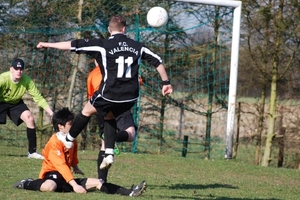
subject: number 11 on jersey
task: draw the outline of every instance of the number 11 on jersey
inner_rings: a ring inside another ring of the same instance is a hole
[[[118,69],[117,76],[118,78],[122,78],[124,74],[125,66],[126,68],[125,77],[126,78],[131,78],[131,65],[133,62],[133,58],[131,57],[127,57],[129,58],[124,59],[124,56],[119,56],[115,61],[118,65]],[[125,65],[126,63],[126,66]]]

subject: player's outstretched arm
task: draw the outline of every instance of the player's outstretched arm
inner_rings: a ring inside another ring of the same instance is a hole
[[[169,80],[168,77],[167,73],[166,72],[165,68],[163,64],[161,64],[156,68],[159,73],[162,80],[163,81]]]
[[[40,42],[37,44],[37,48],[53,48],[63,50],[70,50],[71,48],[71,41],[68,41],[64,42],[58,42],[54,43],[44,42]]]
[[[162,92],[163,96],[170,94],[173,92],[172,86],[171,85],[167,74],[164,66],[162,65],[164,64],[161,64],[156,68],[159,73],[161,78],[163,82]]]
[[[52,117],[54,113],[50,107],[46,107],[48,108],[45,108],[45,111],[50,115],[48,116]]]

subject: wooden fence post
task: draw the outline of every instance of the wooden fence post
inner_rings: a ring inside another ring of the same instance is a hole
[[[182,157],[186,157],[188,144],[188,136],[186,135],[185,134],[183,142]]]
[[[278,168],[283,166],[284,159],[284,155],[285,137],[286,128],[285,127],[281,127],[279,132],[278,139],[279,152],[278,155],[278,162],[277,166]]]

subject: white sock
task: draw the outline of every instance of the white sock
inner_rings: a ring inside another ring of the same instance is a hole
[[[68,132],[67,136],[66,136],[69,141],[74,141],[75,137],[74,139]]]
[[[114,150],[111,148],[106,148],[105,150],[105,154],[109,154],[114,155]]]

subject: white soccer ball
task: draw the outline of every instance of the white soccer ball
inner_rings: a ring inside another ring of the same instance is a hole
[[[154,28],[159,28],[167,24],[168,20],[168,14],[166,10],[164,8],[160,7],[153,7],[148,11],[147,16],[147,21],[150,26]]]

